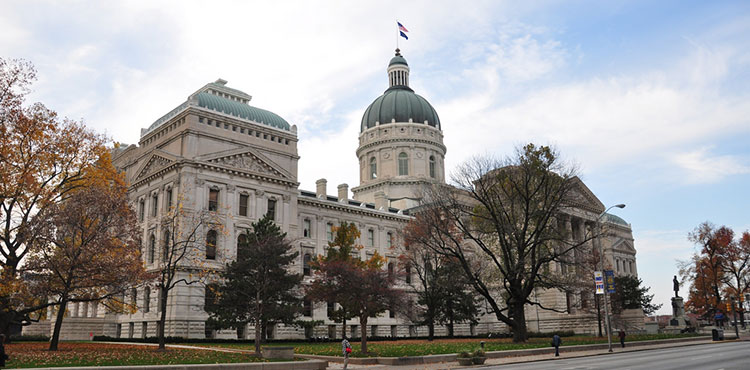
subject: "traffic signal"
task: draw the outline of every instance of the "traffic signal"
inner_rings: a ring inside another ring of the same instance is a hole
[[[730,302],[727,302],[726,304],[726,308],[727,312],[731,311],[731,306],[732,306]]]

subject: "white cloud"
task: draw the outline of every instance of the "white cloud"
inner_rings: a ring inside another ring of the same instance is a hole
[[[677,154],[672,157],[672,161],[684,171],[684,178],[690,183],[696,184],[721,182],[727,176],[750,173],[750,165],[748,165],[749,160],[743,160],[737,156],[731,155],[712,155],[709,148],[700,148],[693,151]]]

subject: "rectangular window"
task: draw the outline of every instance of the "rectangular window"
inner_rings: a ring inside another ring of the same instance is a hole
[[[240,194],[239,207],[239,215],[242,216],[247,216],[248,214],[247,209],[248,211],[248,206],[249,196],[244,194]]]
[[[312,305],[310,300],[305,299],[303,302],[303,316],[307,317],[311,317],[312,315]]]
[[[388,232],[387,235],[387,247],[390,248],[393,246],[393,234],[390,232]]]
[[[327,315],[330,319],[333,315],[335,310],[335,303],[333,302],[327,302]]]
[[[309,238],[310,236],[311,238],[311,221],[308,219],[304,219],[303,222],[303,237]]]
[[[271,220],[275,220],[276,206],[276,200],[274,199],[268,199],[267,206],[267,215]]]
[[[173,203],[173,193],[171,188],[168,188],[166,192],[166,210],[169,211],[170,211]]]
[[[332,223],[327,223],[327,241],[329,242],[333,242],[334,239],[333,230],[334,227]]]
[[[572,311],[573,296],[571,292],[566,292],[566,308],[568,313],[571,313]]]
[[[211,211],[217,211],[218,207],[219,190],[217,189],[210,189],[209,192],[209,197],[208,210]]]
[[[374,246],[374,230],[372,229],[368,229],[367,234],[367,246],[370,247]]]
[[[152,197],[152,212],[151,216],[156,216],[158,211],[158,194],[153,194]]]
[[[145,215],[145,203],[144,199],[141,199],[139,202],[139,221],[144,221]]]

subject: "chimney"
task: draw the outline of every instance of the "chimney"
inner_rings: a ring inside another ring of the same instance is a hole
[[[339,185],[338,186],[338,201],[341,203],[347,203],[348,197],[348,184],[344,183]]]
[[[317,198],[322,199],[326,199],[327,195],[327,188],[326,190],[327,184],[327,179],[323,178],[316,181],[316,194]]]
[[[384,192],[382,191],[377,191],[374,196],[375,200],[375,208],[378,210],[385,210],[387,207],[387,200]]]

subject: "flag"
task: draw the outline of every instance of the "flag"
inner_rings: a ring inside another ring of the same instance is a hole
[[[410,32],[399,22],[397,22],[399,30],[400,31],[404,32],[405,33]]]
[[[407,40],[408,40],[408,36],[402,31],[400,31],[400,36],[406,39]]]

